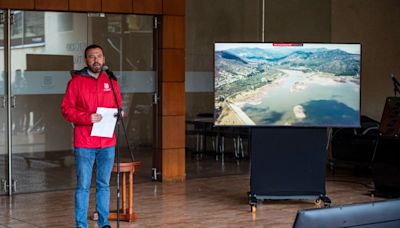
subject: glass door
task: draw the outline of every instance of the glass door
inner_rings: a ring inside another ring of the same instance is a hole
[[[12,118],[12,175],[16,182],[16,193],[25,192],[31,192],[70,188],[74,186],[74,162],[72,150],[72,129],[70,124],[63,120],[60,110],[60,104],[70,75],[69,71],[77,67],[81,55],[79,47],[87,44],[87,23],[79,23],[77,27],[73,27],[73,20],[86,21],[86,15],[35,11],[12,11],[14,22],[11,27],[11,92],[15,105],[11,108]],[[72,45],[77,48],[72,50],[68,48]]]
[[[106,64],[114,73],[118,78],[119,84],[122,91],[123,101],[123,109],[125,113],[124,122],[127,129],[128,142],[133,152],[134,159],[141,161],[141,166],[135,174],[135,182],[151,181],[151,171],[154,146],[154,128],[155,130],[153,96],[156,92],[156,77],[155,64],[153,61],[156,48],[154,44],[153,16],[146,16],[119,14],[97,14],[88,16],[88,39],[93,43],[99,44],[103,47],[106,54]],[[121,140],[121,159],[130,159],[128,147],[122,127],[119,136]]]
[[[11,27],[11,82],[12,99],[15,105],[11,108],[12,152],[12,175],[16,182],[16,192],[32,192],[75,188],[75,180],[72,127],[61,115],[60,106],[67,83],[70,78],[70,71],[74,69],[80,69],[85,66],[84,57],[84,50],[88,44],[97,43],[104,48],[107,64],[119,79],[119,83],[123,93],[125,118],[129,138],[128,142],[135,148],[136,158],[152,156],[153,134],[152,101],[151,97],[155,90],[155,74],[152,61],[153,55],[153,44],[152,17],[148,16],[105,14],[94,14],[32,11],[12,11],[14,18],[14,22]],[[149,167],[147,178],[151,180]]]
[[[4,102],[6,98],[5,89],[5,70],[4,65],[5,67],[4,48],[4,38],[5,36],[4,31],[4,27],[5,15],[6,11],[0,10],[1,18],[3,18],[0,27],[0,76],[1,74],[0,81],[0,139],[0,176],[1,184],[0,195],[4,195],[9,191],[7,186],[9,182],[8,179],[9,179],[8,172],[9,164],[8,153],[6,148],[7,132],[6,123],[7,125],[7,117],[5,104]]]

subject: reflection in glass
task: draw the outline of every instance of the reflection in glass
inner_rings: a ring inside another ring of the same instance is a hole
[[[152,16],[120,15],[105,15],[101,17],[90,17],[86,14],[80,13],[70,13],[27,11],[14,11],[17,22],[12,27],[13,33],[11,55],[11,86],[16,105],[12,110],[12,131],[13,175],[18,182],[18,192],[29,192],[58,189],[73,188],[75,179],[74,168],[72,126],[61,117],[60,104],[70,77],[70,70],[85,67],[84,50],[88,44],[95,43],[103,46],[106,57],[107,64],[117,76],[121,85],[124,101],[123,107],[127,114],[125,118],[128,131],[129,143],[137,148],[142,147],[151,147],[153,143],[153,117],[152,94],[155,88],[155,76],[153,64],[153,41]],[[5,82],[0,77],[0,83]]]
[[[6,109],[1,107],[0,112],[0,180],[7,180],[8,178],[8,169],[9,165],[8,156],[5,146],[6,128]],[[4,74],[5,76],[4,67],[4,48],[0,48],[0,53],[0,102],[3,102],[4,96]],[[4,26],[2,23],[0,26],[0,46],[3,47],[4,31]],[[1,191],[0,190],[0,195],[6,194],[5,192]],[[0,13],[4,13],[1,11],[0,9]]]
[[[11,27],[11,35],[10,33],[11,41],[11,47],[19,47],[37,45],[42,45],[45,41],[44,16],[44,12],[15,11],[13,11],[14,18],[14,22]],[[3,34],[1,34],[1,42],[0,46],[3,46]]]

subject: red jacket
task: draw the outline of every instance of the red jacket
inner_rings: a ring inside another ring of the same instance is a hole
[[[117,143],[115,133],[112,138],[90,136],[93,124],[91,121],[91,114],[96,113],[97,107],[116,108],[115,100],[108,75],[103,70],[96,79],[88,74],[87,67],[79,71],[75,71],[71,72],[72,78],[69,82],[61,106],[62,113],[65,119],[74,124],[74,147],[83,148],[103,148],[113,146]],[[111,80],[117,97],[118,107],[122,107],[122,100],[119,87],[116,80]]]

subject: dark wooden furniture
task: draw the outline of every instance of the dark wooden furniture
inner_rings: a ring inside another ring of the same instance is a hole
[[[140,161],[134,161],[132,162],[120,162],[120,172],[122,175],[122,180],[121,195],[122,203],[119,216],[120,221],[126,221],[131,222],[136,220],[137,216],[134,210],[133,206],[134,200],[133,189],[133,177],[136,170],[141,165]],[[109,220],[117,220],[117,211],[111,211],[109,216]],[[128,193],[129,201],[127,201],[127,182],[126,177],[128,174],[129,182]],[[117,163],[115,163],[112,172],[117,173]]]

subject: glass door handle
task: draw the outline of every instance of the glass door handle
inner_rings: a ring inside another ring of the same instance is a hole
[[[16,96],[11,96],[11,102],[10,100],[11,104],[11,108],[15,108],[16,106]]]
[[[6,108],[7,104],[7,101],[6,96],[0,96],[1,102],[1,108]],[[11,96],[11,108],[15,108],[16,106],[16,98],[15,96]]]
[[[5,108],[7,105],[7,100],[5,96],[0,96],[1,102],[1,108]]]
[[[1,179],[1,181],[3,192],[7,192],[8,191],[8,187],[7,180],[5,179]]]
[[[159,99],[160,101],[160,96],[159,98],[158,93],[153,93],[153,104],[156,104],[154,105],[158,104]]]

